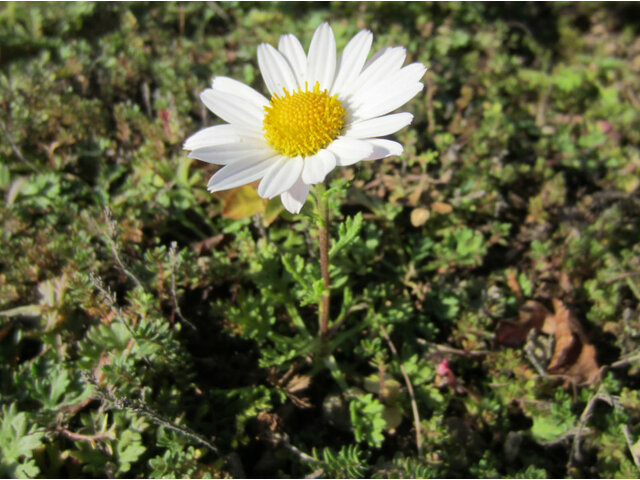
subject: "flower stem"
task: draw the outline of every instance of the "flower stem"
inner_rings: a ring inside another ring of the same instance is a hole
[[[320,336],[324,339],[328,331],[330,300],[329,252],[330,235],[329,234],[329,217],[328,198],[324,185],[321,183],[316,186],[317,202],[319,218],[319,235],[320,251],[321,273],[324,283],[324,288],[319,306]]]

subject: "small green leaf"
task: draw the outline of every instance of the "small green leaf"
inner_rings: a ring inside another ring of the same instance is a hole
[[[360,212],[354,217],[348,217],[344,222],[339,225],[338,238],[334,244],[331,247],[329,254],[333,256],[354,241],[356,237],[362,228],[363,224],[363,218]]]

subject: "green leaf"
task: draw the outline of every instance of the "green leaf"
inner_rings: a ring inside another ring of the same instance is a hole
[[[38,474],[39,470],[32,459],[32,451],[41,445],[41,440],[44,435],[44,431],[37,431],[36,425],[31,425],[26,412],[17,412],[16,403],[2,407],[0,427],[0,473],[10,476],[33,476]]]
[[[384,439],[383,431],[386,425],[386,421],[383,416],[385,406],[371,394],[357,396],[352,399],[349,405],[350,415],[355,437],[358,442],[364,442],[375,447],[380,447]]]
[[[332,257],[355,240],[363,225],[363,218],[360,212],[354,216],[356,217],[348,217],[345,221],[340,224],[338,232],[338,237],[331,247],[329,254]]]

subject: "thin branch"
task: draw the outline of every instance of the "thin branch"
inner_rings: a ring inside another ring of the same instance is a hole
[[[148,418],[158,425],[165,427],[201,444],[206,447],[215,454],[219,454],[218,449],[209,441],[201,435],[186,427],[181,426],[164,418],[147,406],[138,402],[132,402],[126,401],[120,404],[125,408],[127,408]],[[118,406],[114,403],[116,407]]]
[[[169,251],[170,262],[171,270],[171,294],[174,302],[174,306],[176,313],[182,322],[189,326],[195,331],[197,330],[194,324],[185,318],[182,313],[177,299],[176,288],[175,274],[178,266],[179,260],[177,254],[177,244],[174,240],[171,245]]]
[[[96,289],[100,292],[107,303],[110,309],[118,321],[120,321],[127,329],[133,339],[137,342],[139,338],[127,320],[117,304],[115,296],[111,291],[108,286],[105,286],[101,278],[92,272],[89,275],[90,280]],[[142,359],[149,365],[151,365],[151,363],[146,356],[141,354]]]
[[[361,310],[368,308],[368,303],[362,302],[357,304],[349,306],[342,316],[335,322],[329,330],[326,337],[328,339],[334,336],[340,328],[349,317],[350,314],[356,311]]]
[[[85,441],[93,443],[97,440],[105,439],[114,440],[114,438],[111,433],[99,433],[92,435],[85,435],[77,433],[72,432],[65,427],[60,426],[56,430],[68,438],[78,441]]]
[[[133,338],[137,337],[134,330],[124,316],[118,305],[117,306],[115,295],[111,291],[109,287],[105,286],[101,278],[92,272],[89,275],[90,280],[96,289],[100,292],[110,308],[115,317],[122,323],[123,323]]]
[[[386,330],[380,321],[378,325],[392,353],[399,365],[401,371],[410,397],[413,416],[415,429],[416,429],[416,444],[419,458],[422,458],[422,436],[420,426],[420,418],[413,388],[408,375],[401,361],[398,353]]]
[[[636,454],[634,452],[633,448],[633,444],[630,437],[630,433],[627,425],[622,425],[621,428],[625,437],[627,444],[628,447],[634,462],[637,468],[640,469],[640,460]]]
[[[188,428],[177,424],[163,417],[145,404],[120,397],[116,397],[105,389],[99,386],[95,380],[90,374],[86,374],[85,379],[94,386],[94,392],[102,401],[119,410],[128,410],[146,417],[156,424],[176,432],[204,446],[217,455],[219,455],[218,448],[203,436]]]
[[[625,366],[640,359],[640,354],[637,354],[626,358],[624,358],[610,365],[610,368],[617,368]]]
[[[282,434],[275,432],[269,432],[270,436],[279,443],[283,445],[286,449],[298,456],[301,460],[312,463],[321,463],[319,460],[303,452],[293,445],[290,442],[287,434]]]
[[[601,393],[605,386],[601,384],[597,391],[590,399],[580,417],[574,438],[567,466],[572,466],[574,461],[574,460],[581,461],[580,446],[584,427],[592,413],[593,408],[598,400],[604,401],[611,405],[614,401],[610,395]]]
[[[117,243],[117,226],[112,213],[108,206],[104,210],[105,221],[107,228],[107,238],[116,262],[124,274],[134,281],[135,284],[144,291],[144,287],[140,281],[127,267],[120,257],[120,255]]]
[[[567,431],[560,437],[550,441],[540,441],[539,444],[547,447],[551,447],[563,444],[569,439],[576,436],[577,431],[576,427]],[[587,427],[586,431],[590,434],[590,430]]]
[[[640,276],[640,272],[625,272],[618,274],[610,278],[606,281],[606,284],[611,284],[621,280],[638,276]]]
[[[491,353],[489,350],[464,350],[458,349],[444,345],[437,344],[432,342],[429,342],[421,338],[417,338],[416,341],[420,344],[427,347],[432,348],[442,353],[447,353],[467,357],[467,358],[480,357],[488,355]]]

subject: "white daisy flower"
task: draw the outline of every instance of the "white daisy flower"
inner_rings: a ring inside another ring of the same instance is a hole
[[[297,38],[291,34],[281,36],[277,49],[266,43],[259,45],[257,52],[259,67],[270,95],[270,100],[250,87],[228,77],[214,77],[211,88],[202,91],[201,100],[212,112],[228,123],[203,129],[186,140],[184,147],[192,158],[224,166],[211,177],[207,188],[211,192],[233,188],[259,180],[258,193],[264,199],[280,195],[285,209],[297,214],[306,200],[311,185],[319,183],[337,166],[348,166],[360,161],[375,160],[403,153],[401,143],[379,137],[391,134],[410,124],[414,117],[408,112],[389,114],[400,107],[422,90],[423,84],[419,82],[427,69],[419,62],[402,67],[406,54],[404,47],[387,47],[377,52],[367,61],[374,35],[365,29],[351,39],[337,59],[334,34],[328,23],[323,23],[315,30],[307,56]]]

